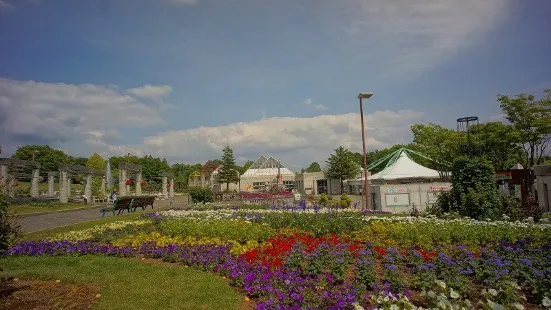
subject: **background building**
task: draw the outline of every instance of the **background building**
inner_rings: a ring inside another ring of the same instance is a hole
[[[295,174],[287,168],[278,160],[273,157],[260,156],[249,168],[245,173],[241,175],[240,184],[240,190],[251,191],[261,191],[278,182],[278,175],[280,179],[279,183],[284,185],[286,189],[291,190],[295,188]]]

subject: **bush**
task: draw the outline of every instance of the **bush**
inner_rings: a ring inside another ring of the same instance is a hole
[[[8,213],[8,203],[4,196],[5,195],[0,195],[0,253],[7,249],[15,238],[19,235],[20,231],[19,226],[16,222],[16,218]]]
[[[190,188],[189,193],[189,195],[194,203],[205,203],[214,202],[214,198],[212,190],[208,188],[194,187],[195,188]]]
[[[324,193],[323,192],[320,196],[320,197],[318,201],[319,205],[323,206],[327,206],[328,205],[329,197]]]
[[[338,204],[340,207],[345,208],[349,208],[352,204],[352,199],[348,197],[349,196],[345,193],[341,194],[339,203]]]

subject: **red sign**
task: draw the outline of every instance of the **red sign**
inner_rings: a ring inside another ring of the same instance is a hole
[[[450,186],[432,186],[428,189],[430,189],[430,191],[448,191],[450,190]]]

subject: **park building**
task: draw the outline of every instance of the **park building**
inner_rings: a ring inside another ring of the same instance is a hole
[[[240,182],[240,190],[249,191],[264,191],[272,185],[281,184],[288,190],[295,190],[295,173],[290,170],[283,165],[280,160],[270,156],[268,157],[262,155],[241,175]]]

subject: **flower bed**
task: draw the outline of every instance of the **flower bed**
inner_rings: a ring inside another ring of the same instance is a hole
[[[228,208],[219,210],[187,210],[154,212],[139,220],[108,224],[83,231],[56,236],[53,240],[20,243],[9,249],[6,255],[106,255],[122,257],[144,256],[182,264],[218,274],[256,300],[259,309],[357,309],[373,307],[384,308],[474,308],[493,309],[501,307],[522,309],[526,307],[535,309],[551,305],[551,226],[546,224],[474,221],[469,219],[443,220],[428,218],[365,215],[360,212],[325,209],[288,209],[238,210]]]

